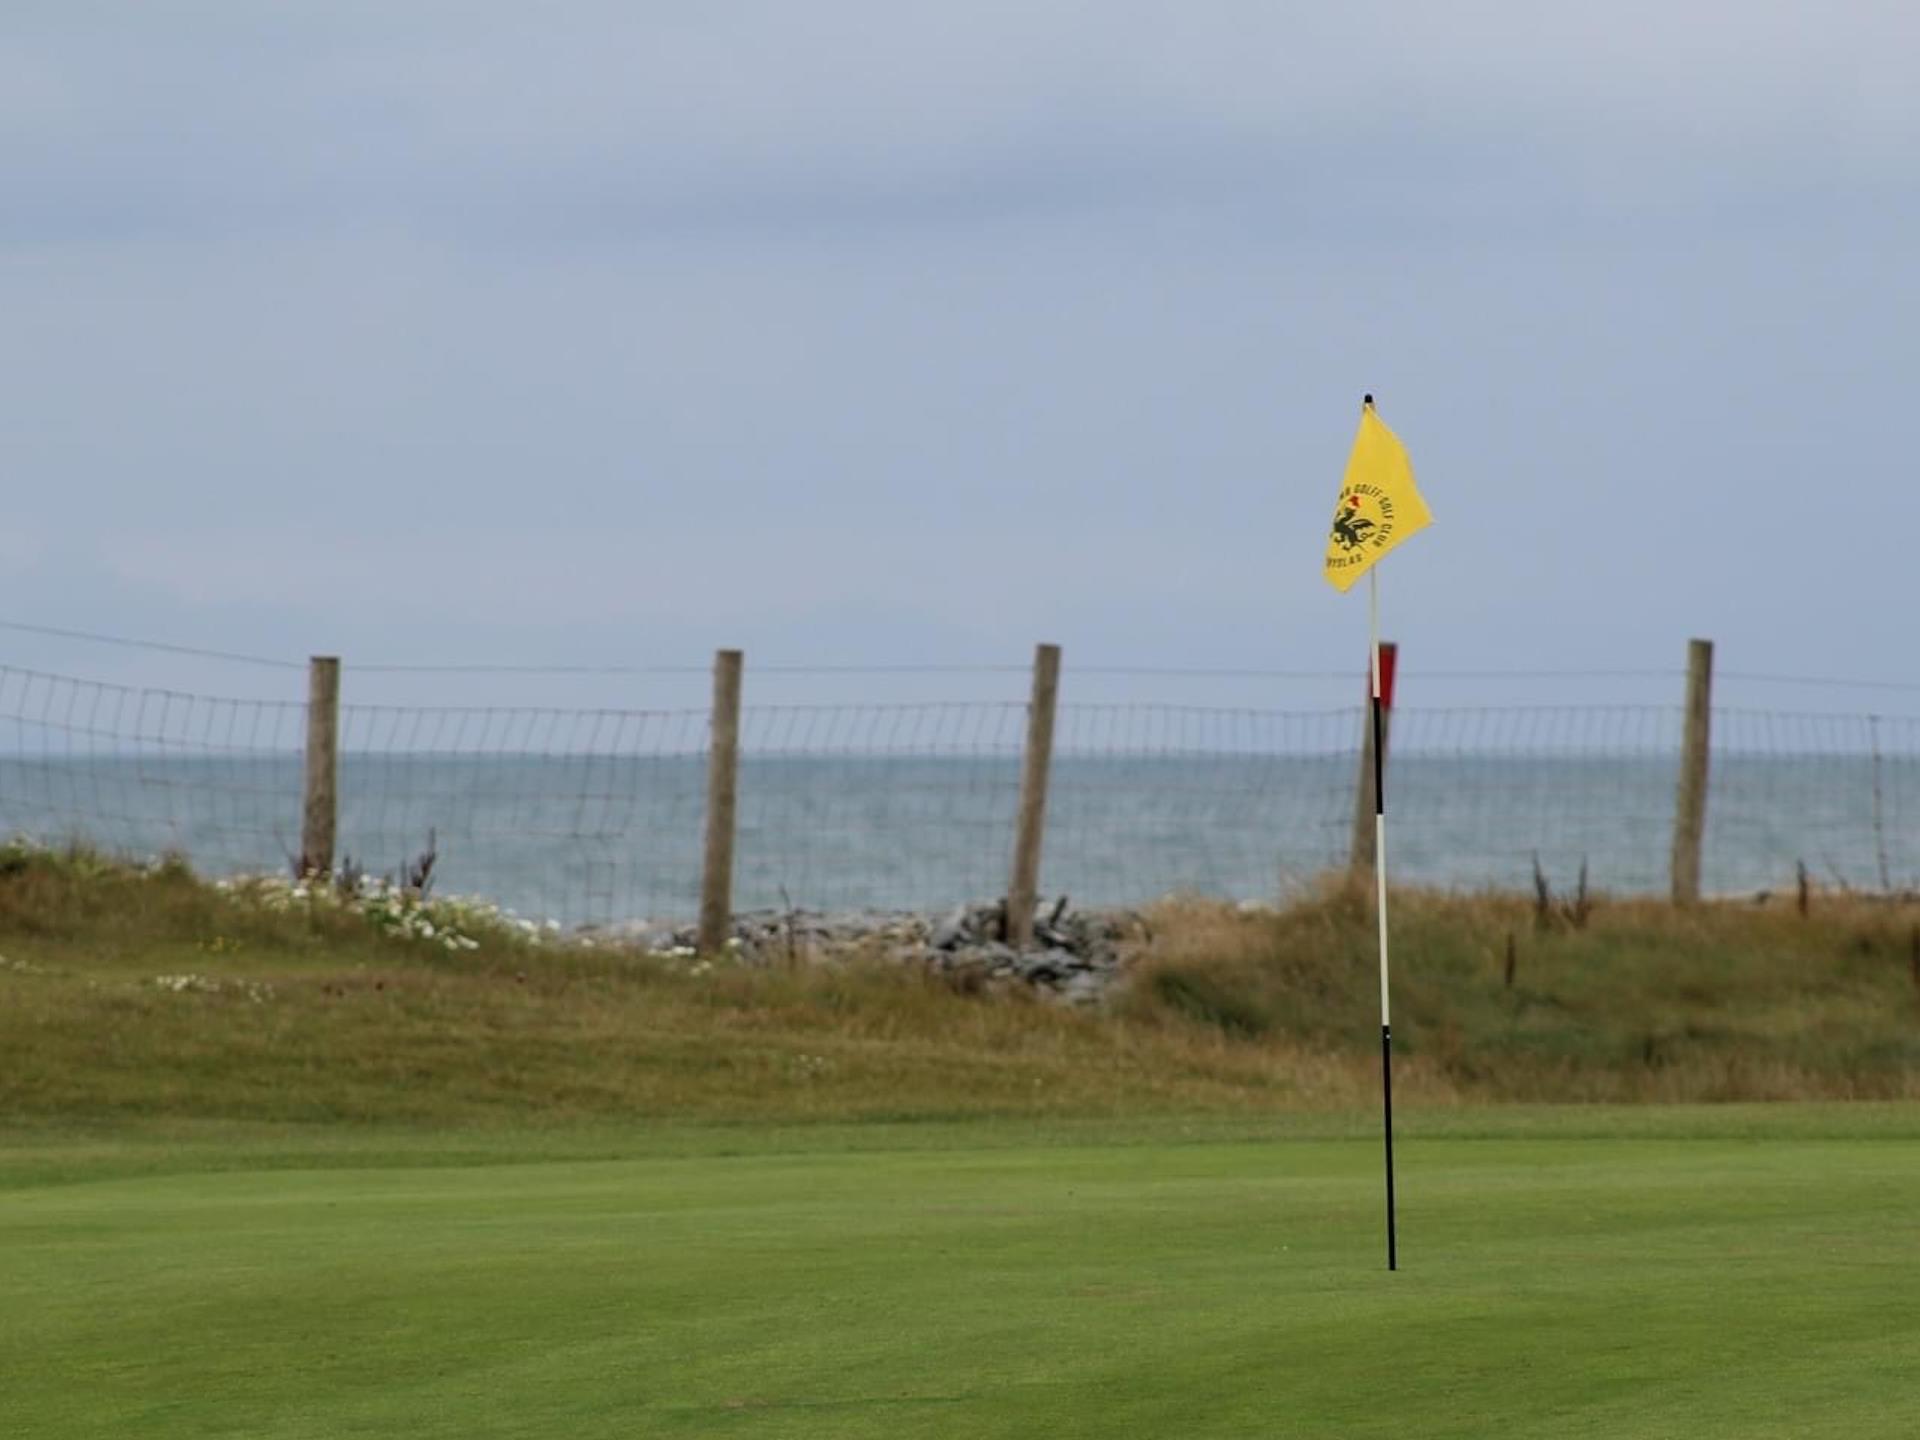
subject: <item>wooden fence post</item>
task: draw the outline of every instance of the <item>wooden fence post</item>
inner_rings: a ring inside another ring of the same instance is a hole
[[[1694,638],[1689,644],[1683,742],[1676,806],[1671,869],[1671,896],[1675,904],[1691,904],[1700,900],[1702,859],[1708,793],[1711,709],[1712,641]]]
[[[1052,748],[1061,654],[1059,645],[1041,644],[1036,646],[1012,868],[1007,897],[1006,943],[1018,948],[1032,943]]]
[[[332,873],[337,825],[339,682],[340,661],[337,657],[315,656],[310,658],[301,845],[299,868],[302,877]]]
[[[1358,774],[1350,851],[1350,870],[1356,879],[1370,876],[1376,862],[1375,742],[1370,710],[1371,688],[1371,659],[1369,655],[1367,675],[1368,710],[1363,713],[1363,737]],[[1380,721],[1382,768],[1388,752],[1398,645],[1383,640],[1380,647],[1382,703]]]
[[[740,650],[719,650],[714,661],[706,825],[698,952],[711,957],[723,953],[731,933],[740,713],[743,655]]]

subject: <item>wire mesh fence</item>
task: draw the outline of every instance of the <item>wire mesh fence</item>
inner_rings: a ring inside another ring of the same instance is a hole
[[[707,773],[707,711],[344,705],[340,711],[339,853],[380,874],[435,844],[440,885],[571,924],[690,918],[698,906]],[[1270,899],[1348,861],[1365,715],[1359,706],[1290,711],[1145,704],[1062,704],[1057,717],[1041,887],[1086,905],[1137,904],[1177,890],[1238,899]],[[1023,703],[747,706],[742,719],[735,895],[737,908],[936,909],[1006,892],[1027,722]],[[288,868],[300,849],[305,703],[227,699],[0,667],[0,831],[54,844],[75,839],[131,858],[179,852],[209,875]],[[1682,732],[1681,707],[1603,705],[1395,710],[1390,734],[1391,868],[1399,880],[1463,888],[1527,886],[1537,862],[1560,885],[1586,864],[1596,887],[1631,894],[1666,890]],[[1709,891],[1746,892],[1788,883],[1801,861],[1822,881],[1885,890],[1920,884],[1920,719],[1728,709],[1715,711],[1704,866]]]
[[[0,666],[0,825],[9,832],[44,841],[78,840],[133,857],[177,850],[215,874],[275,866],[298,842],[305,707],[295,702],[233,700],[94,682]]]
[[[1512,889],[1531,885],[1535,862],[1554,881],[1568,885],[1585,865],[1595,887],[1629,893],[1651,893],[1666,889],[1681,750],[1681,707],[1600,705],[1398,711],[1393,717],[1389,791],[1393,798],[1392,869],[1448,886]]]
[[[1043,879],[1049,888],[1100,905],[1183,890],[1239,898],[1268,898],[1344,861],[1352,818],[1363,713],[1358,707],[1297,713],[1151,704],[1061,707],[1048,817]]]
[[[741,909],[794,905],[811,909],[932,908],[1000,894],[1007,886],[1026,712],[1018,704],[947,702],[911,705],[826,705],[747,707],[742,716],[736,895]]]
[[[1799,714],[1753,710],[1716,710],[1706,853],[1707,872],[1713,885],[1726,890],[1777,883],[1803,862],[1819,882],[1861,889],[1910,890],[1920,886],[1920,719],[1866,715]]]
[[[703,710],[341,706],[338,847],[343,862],[383,874],[432,845],[442,885],[457,892],[486,896],[528,915],[585,923],[688,913],[698,904],[701,830],[705,801],[704,755],[708,718]]]

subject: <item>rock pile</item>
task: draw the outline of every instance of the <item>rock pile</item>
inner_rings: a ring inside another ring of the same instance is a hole
[[[1032,944],[1018,949],[1007,943],[1003,904],[962,906],[938,918],[909,912],[869,911],[841,914],[806,911],[754,911],[736,915],[733,924],[734,947],[743,963],[826,961],[855,954],[876,954],[953,976],[961,984],[1026,983],[1070,1004],[1098,1001],[1118,976],[1130,945],[1148,937],[1144,920],[1136,912],[1073,910],[1064,898],[1037,908]],[[635,926],[620,937],[659,953],[691,954],[698,935],[694,927],[664,928]]]

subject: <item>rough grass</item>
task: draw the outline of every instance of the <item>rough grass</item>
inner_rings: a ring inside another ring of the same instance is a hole
[[[471,954],[384,936],[342,910],[272,912],[235,902],[175,866],[148,873],[108,866],[89,856],[27,855],[0,865],[0,1041],[0,1111],[17,1121],[109,1121],[168,1116],[263,1121],[374,1120],[415,1123],[653,1117],[842,1119],[1348,1106],[1365,1103],[1371,1072],[1353,1056],[1300,1046],[1245,1043],[1213,1027],[1159,1016],[1130,1021],[1065,1010],[1022,991],[967,996],[919,972],[876,961],[834,966],[709,968],[615,952],[539,944],[496,930]],[[1445,1099],[1449,1089],[1410,1068],[1407,1093]]]
[[[1404,892],[1392,899],[1395,1052],[1445,1080],[1459,1094],[1499,1100],[1705,1100],[1914,1097],[1920,1085],[1920,905],[1826,897],[1804,918],[1789,905],[1717,904],[1681,909],[1650,901],[1600,902],[1577,929],[1560,911],[1541,919],[1527,898]],[[1142,961],[1123,1010],[1146,1017],[1167,1010],[1202,1019],[1224,1032],[1284,1046],[1352,1048],[1378,1034],[1377,955],[1371,896],[1336,886],[1278,914],[1246,915],[1203,903],[1161,907],[1153,952]]]
[[[1188,902],[1160,907],[1128,988],[1104,1012],[1069,1011],[1019,990],[968,994],[885,962],[697,970],[683,962],[548,945],[494,930],[472,954],[386,936],[339,908],[270,910],[215,891],[178,866],[132,871],[86,854],[0,853],[0,1113],[18,1127],[202,1118],[249,1122],[582,1123],[618,1117],[807,1121],[1363,1109],[1378,1086],[1375,963],[1369,902],[1340,888],[1271,916]],[[1789,910],[1600,903],[1586,928],[1537,929],[1527,901],[1408,893],[1395,898],[1396,1094],[1415,1106],[1486,1100],[1704,1100],[1905,1097],[1920,1094],[1920,995],[1911,972],[1915,909],[1835,900],[1803,919]],[[1515,983],[1504,983],[1507,937],[1516,947]]]

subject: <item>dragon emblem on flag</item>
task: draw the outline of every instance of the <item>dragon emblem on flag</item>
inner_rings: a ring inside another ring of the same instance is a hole
[[[1374,522],[1359,513],[1360,501],[1358,495],[1348,495],[1337,509],[1332,526],[1331,540],[1346,551],[1353,551],[1361,547],[1366,541],[1370,532],[1376,528]]]

